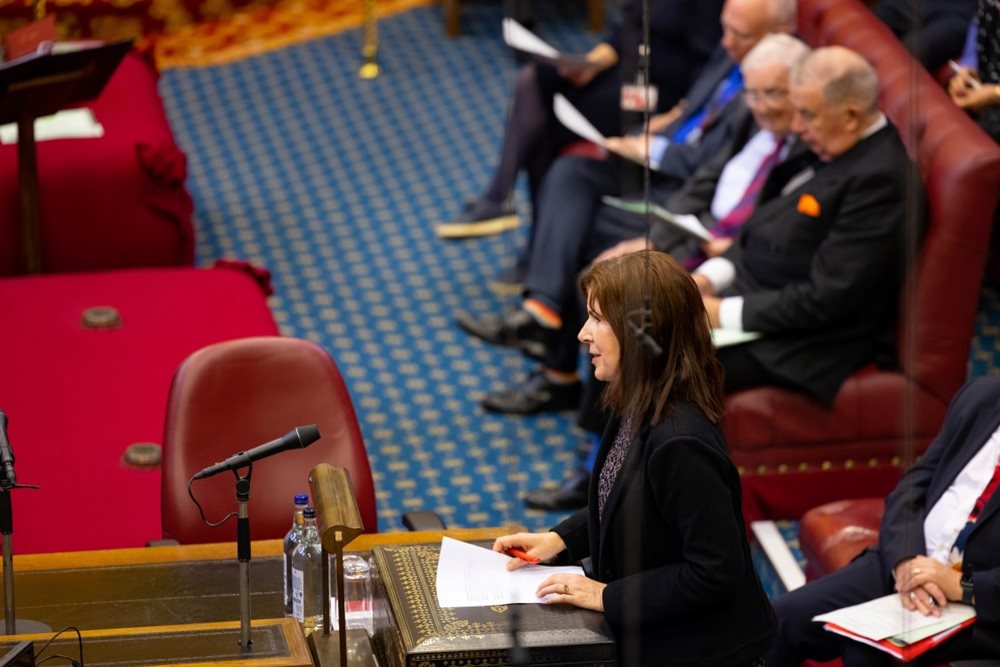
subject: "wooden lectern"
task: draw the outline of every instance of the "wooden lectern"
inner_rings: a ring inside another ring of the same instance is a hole
[[[105,45],[58,53],[34,54],[0,64],[0,124],[18,123],[18,163],[23,225],[22,236],[25,269],[30,273],[39,273],[41,269],[41,250],[38,175],[34,130],[34,122],[36,118],[54,113],[71,105],[91,100],[98,96],[121,60],[131,47],[131,39]]]

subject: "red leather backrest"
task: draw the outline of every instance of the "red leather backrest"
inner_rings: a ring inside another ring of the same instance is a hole
[[[162,485],[163,536],[187,543],[231,541],[235,536],[235,520],[218,529],[205,526],[187,492],[187,481],[200,469],[234,454],[279,437],[298,426],[316,423],[322,437],[305,449],[285,451],[254,463],[249,511],[253,539],[281,538],[291,525],[294,493],[309,493],[308,474],[321,461],[349,470],[366,532],[378,531],[374,487],[365,447],[349,394],[336,365],[324,349],[306,340],[280,337],[258,337],[223,342],[203,348],[188,357],[177,370],[170,391],[163,444]],[[234,476],[228,472],[194,482],[194,493],[211,521],[237,509]]]
[[[811,46],[841,45],[859,52],[875,67],[879,75],[881,107],[896,126],[911,156],[917,163],[926,187],[929,207],[929,225],[916,269],[910,273],[902,299],[898,341],[902,367],[907,376],[947,403],[964,381],[991,227],[1000,187],[1000,148],[965,113],[957,108],[930,75],[913,59],[894,36],[859,0],[799,0],[799,32]]]

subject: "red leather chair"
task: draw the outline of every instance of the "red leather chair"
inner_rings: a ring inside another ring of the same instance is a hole
[[[298,425],[317,424],[322,437],[306,449],[286,451],[254,463],[249,508],[251,535],[254,539],[281,538],[290,526],[293,494],[308,491],[308,475],[313,466],[323,461],[349,470],[366,532],[377,532],[375,493],[367,455],[350,397],[335,363],[324,349],[306,340],[278,337],[258,337],[213,344],[190,355],[178,368],[170,390],[163,443],[162,488],[163,537],[185,543],[230,541],[235,536],[235,521],[214,529],[204,524],[188,494],[188,480],[199,470],[231,455],[279,437]],[[212,521],[236,509],[234,476],[225,473],[193,483],[193,492]]]
[[[992,221],[1000,186],[1000,149],[966,114],[955,107],[941,88],[859,0],[799,0],[799,33],[811,46],[844,45],[864,55],[879,72],[881,107],[897,127],[924,180],[929,202],[929,227],[917,261],[900,296],[901,314],[897,337],[901,368],[899,372],[867,367],[847,378],[831,409],[794,392],[764,387],[728,396],[724,425],[732,457],[743,473],[744,509],[747,520],[766,518],[794,518],[820,503],[850,497],[885,496],[898,480],[903,460],[924,450],[941,426],[948,402],[964,380]]]
[[[807,561],[806,574],[809,579],[815,579],[835,571],[846,565],[864,550],[877,544],[880,524],[884,511],[884,500],[879,498],[865,498],[828,503],[812,509],[803,515],[799,527],[799,545]]]

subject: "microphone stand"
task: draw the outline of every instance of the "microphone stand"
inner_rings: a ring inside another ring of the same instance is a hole
[[[250,569],[251,551],[250,528],[248,512],[248,505],[250,494],[250,484],[253,467],[251,462],[245,476],[241,476],[237,470],[233,470],[236,481],[236,498],[238,503],[237,526],[237,554],[239,565],[240,623],[240,634],[239,645],[245,650],[249,650],[252,643],[250,635]]]
[[[0,475],[0,534],[2,534],[2,552],[4,599],[4,623],[5,629],[4,634],[9,635],[18,634],[18,629],[22,633],[36,633],[51,632],[51,627],[39,622],[30,620],[17,620],[15,615],[13,558],[12,541],[13,526],[11,492],[15,488],[40,488],[34,485],[22,485],[11,483],[7,473],[3,471]]]

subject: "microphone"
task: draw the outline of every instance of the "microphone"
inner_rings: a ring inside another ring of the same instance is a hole
[[[249,465],[254,461],[294,448],[305,448],[321,437],[318,428],[315,424],[310,425],[297,427],[283,436],[244,452],[239,452],[221,462],[216,463],[203,469],[193,476],[193,480],[203,479],[225,471],[238,469]]]
[[[4,488],[11,488],[16,485],[14,466],[15,457],[7,436],[7,415],[0,409],[0,485]]]

